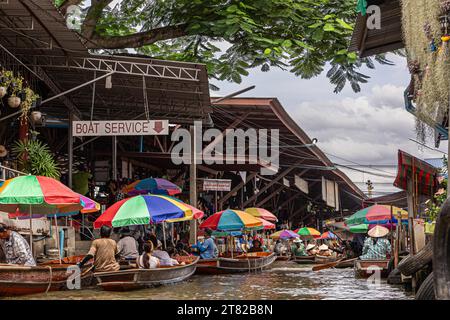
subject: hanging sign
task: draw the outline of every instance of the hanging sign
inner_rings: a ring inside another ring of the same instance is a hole
[[[309,193],[308,182],[301,178],[297,175],[294,175],[295,181],[295,186],[301,191],[306,194],[308,194]]]
[[[169,135],[169,120],[111,120],[109,121],[73,121],[72,124],[73,129],[72,130],[73,136],[133,136],[156,135]]]
[[[226,179],[204,179],[203,182],[203,191],[231,191],[232,180]]]

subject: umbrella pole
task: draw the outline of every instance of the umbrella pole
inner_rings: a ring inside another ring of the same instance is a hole
[[[165,226],[165,222],[163,222],[162,225],[163,232],[164,246],[165,251],[166,249],[166,237]]]
[[[32,225],[33,227],[32,220],[32,207],[31,205],[29,206],[30,210],[30,249],[33,256],[34,258],[33,247],[33,234]]]
[[[58,226],[57,222],[56,213],[54,216],[55,226],[56,232],[57,244],[59,259],[60,264],[62,264],[61,253],[60,242]]]

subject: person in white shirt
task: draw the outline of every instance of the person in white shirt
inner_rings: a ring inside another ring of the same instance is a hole
[[[160,260],[152,255],[153,249],[153,244],[150,242],[146,242],[144,245],[144,251],[142,255],[138,258],[136,262],[137,266],[141,269],[151,269],[160,267]]]

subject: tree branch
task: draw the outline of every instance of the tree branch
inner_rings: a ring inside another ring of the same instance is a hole
[[[137,48],[154,43],[158,41],[174,39],[187,35],[186,29],[188,25],[184,24],[162,27],[143,32],[140,32],[123,36],[111,36],[111,37],[99,35],[94,33],[89,39],[90,41],[86,43],[87,47],[93,49],[97,48],[112,49]]]
[[[93,40],[95,33],[96,26],[98,22],[101,17],[103,11],[113,0],[92,0],[91,5],[88,11],[85,19],[81,28],[81,32],[82,36],[88,39]]]

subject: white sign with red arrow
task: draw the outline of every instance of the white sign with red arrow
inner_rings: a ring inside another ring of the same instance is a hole
[[[73,121],[73,136],[131,136],[154,135],[169,135],[169,120],[112,120],[110,121]]]

